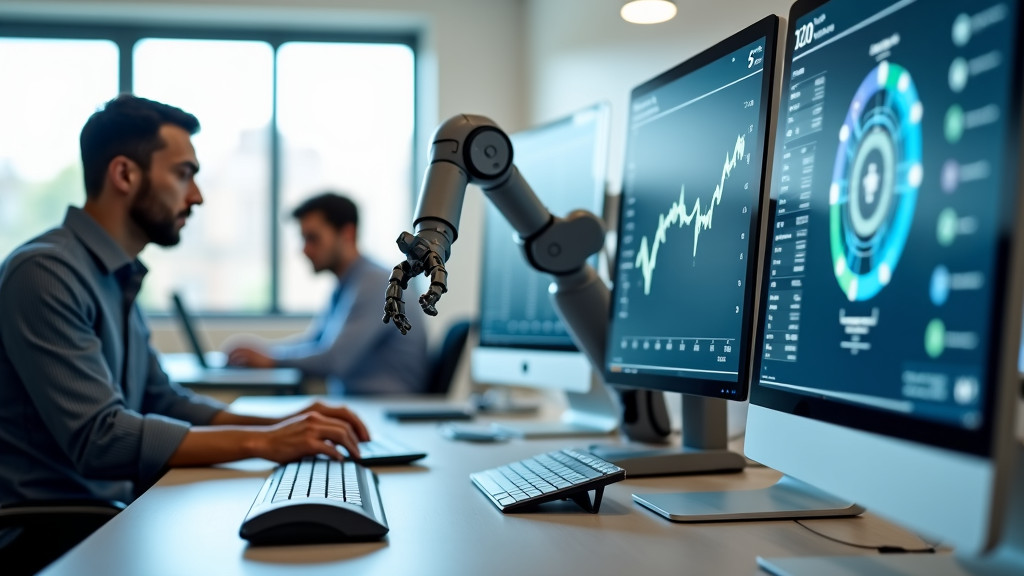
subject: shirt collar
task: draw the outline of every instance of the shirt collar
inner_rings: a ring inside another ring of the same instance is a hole
[[[105,273],[118,273],[119,280],[144,276],[148,269],[137,259],[131,259],[106,231],[93,218],[80,208],[69,205],[63,225],[70,230],[93,256]]]
[[[346,270],[338,280],[337,290],[342,290],[347,285],[351,283],[352,279],[356,278],[360,275],[360,271],[365,265],[366,259],[364,256],[360,255],[356,260],[352,262]]]

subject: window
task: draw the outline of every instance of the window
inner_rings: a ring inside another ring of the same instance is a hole
[[[413,196],[407,192],[412,181],[413,115],[413,58],[408,47],[292,42],[283,44],[278,52],[278,127],[281,138],[282,178],[282,207],[287,213],[313,191],[331,188],[347,194],[359,206],[361,252],[390,267],[403,258],[394,241],[412,219],[411,202],[395,202],[386,200]],[[302,247],[297,224],[286,222],[278,256],[282,266],[281,299],[284,310],[304,309],[311,302],[325,302],[333,284],[326,275],[314,278],[309,265],[300,255]],[[394,71],[389,75],[379,75],[381,69]]]
[[[193,139],[202,169],[197,178],[205,203],[195,208],[178,246],[169,249],[151,245],[139,256],[151,270],[139,298],[147,312],[169,311],[170,291],[181,290],[192,307],[210,313],[310,313],[321,307],[334,283],[326,274],[315,275],[303,255],[298,227],[289,214],[307,195],[330,189],[350,195],[360,208],[360,247],[364,254],[388,266],[401,257],[393,241],[411,219],[413,197],[415,58],[410,37],[348,38],[340,35],[180,30],[89,29],[78,26],[0,26],[0,73],[6,87],[0,98],[0,258],[31,237],[60,223],[68,204],[81,205],[84,199],[77,137],[88,115],[122,90],[180,107],[198,116],[202,129]]]
[[[139,302],[150,310],[167,305],[172,289],[181,291],[188,302],[215,310],[259,311],[269,309],[271,301],[270,233],[271,219],[270,137],[273,108],[273,50],[267,42],[221,41],[147,38],[135,43],[133,60],[135,95],[173,104],[198,116],[201,126],[193,141],[201,168],[196,180],[204,197],[204,204],[194,208],[179,245],[171,249],[149,245],[140,257],[150,270]]]
[[[85,199],[78,142],[80,129],[97,105],[116,93],[118,84],[118,48],[113,42],[102,40],[49,40],[0,38],[0,77],[4,88],[0,92],[0,253],[5,257],[19,244],[61,223],[69,203],[80,205]]]

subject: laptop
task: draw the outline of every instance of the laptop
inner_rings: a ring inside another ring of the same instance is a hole
[[[193,317],[186,307],[180,294],[172,293],[172,300],[176,317],[192,352],[180,354],[162,354],[160,363],[171,380],[185,385],[210,386],[266,387],[289,393],[298,393],[302,380],[301,370],[291,368],[252,368],[226,365],[226,355],[218,351],[208,351],[200,339]]]

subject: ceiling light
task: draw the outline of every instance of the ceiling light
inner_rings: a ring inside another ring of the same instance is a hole
[[[664,22],[673,18],[677,12],[676,4],[670,0],[630,0],[623,5],[620,11],[621,17],[627,22],[639,24],[652,24]]]

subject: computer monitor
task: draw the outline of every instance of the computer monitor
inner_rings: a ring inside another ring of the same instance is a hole
[[[592,452],[625,468],[629,476],[740,470],[746,465],[742,455],[727,450],[726,400],[743,400],[747,397],[757,300],[756,291],[762,248],[764,183],[768,157],[779,17],[770,15],[632,90],[630,97],[612,301],[606,351],[605,379],[609,385],[683,393],[683,446],[664,451],[594,446]]]
[[[603,435],[614,431],[618,424],[618,410],[614,400],[596,375],[585,355],[577,348],[555,309],[549,291],[552,277],[531,267],[522,251],[516,232],[494,205],[489,203],[485,212],[483,258],[481,276],[479,344],[472,351],[471,372],[474,382],[504,386],[515,386],[565,391],[568,407],[557,424],[506,424],[513,432],[527,436],[541,436],[594,433]],[[610,105],[600,102],[553,121],[510,135],[515,164],[538,197],[552,214],[563,216],[579,208],[600,215],[604,202],[610,121]]]
[[[1020,446],[1012,432],[1017,402],[1022,283],[1021,135],[1022,107],[1022,6],[1011,0],[956,1],[798,0],[791,9],[771,193],[778,206],[771,218],[771,259],[765,263],[761,317],[745,449],[748,456],[799,480],[862,504],[870,511],[953,547],[954,555],[761,560],[763,568],[776,574],[1024,574],[1024,477],[1020,473]]]

